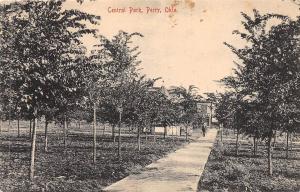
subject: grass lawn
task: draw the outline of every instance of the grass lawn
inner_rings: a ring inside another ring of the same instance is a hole
[[[92,163],[92,139],[91,135],[83,134],[74,134],[68,138],[68,145],[66,149],[63,148],[62,135],[57,133],[55,134],[49,134],[48,152],[46,154],[43,149],[43,136],[38,133],[37,142],[37,147],[34,184],[28,180],[28,173],[30,162],[30,140],[27,133],[23,133],[20,138],[17,138],[16,133],[10,134],[4,132],[0,136],[0,191],[7,192],[51,191],[56,192],[60,191],[69,192],[82,191],[86,192],[93,191],[100,191],[102,188],[127,176],[131,173],[139,172],[143,167],[173,151],[181,146],[184,142],[184,137],[180,140],[169,138],[163,139],[159,137],[156,138],[156,143],[153,142],[153,138],[146,140],[142,138],[140,153],[137,148],[136,136],[128,137],[122,137],[122,160],[117,157],[117,142],[113,144],[113,140],[108,135],[97,138],[98,142],[97,151],[97,162],[95,166]]]
[[[269,177],[267,174],[267,150],[263,141],[259,145],[257,156],[253,156],[252,151],[252,145],[250,140],[246,138],[242,138],[239,149],[239,155],[235,156],[235,142],[233,133],[229,131],[228,135],[223,135],[223,146],[222,146],[216,142],[210,155],[204,171],[199,182],[198,192],[203,192],[208,191],[219,192],[223,191],[236,192],[300,192],[300,147],[299,143],[293,143],[293,151],[290,151],[288,160],[285,158],[284,137],[277,139],[277,142],[273,151],[273,176]],[[218,140],[220,144],[220,138],[218,135]]]

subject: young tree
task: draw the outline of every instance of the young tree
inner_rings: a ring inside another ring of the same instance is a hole
[[[290,105],[292,102],[288,99],[291,95],[293,99],[296,96],[295,88],[299,81],[295,82],[294,86],[289,86],[288,91],[289,95],[278,92],[283,86],[299,75],[298,65],[299,61],[299,53],[296,42],[299,42],[299,25],[298,21],[291,21],[288,17],[272,14],[261,15],[257,10],[254,10],[254,19],[243,13],[242,14],[246,20],[242,22],[246,32],[233,31],[247,41],[247,46],[241,49],[234,48],[233,46],[227,44],[230,48],[238,57],[243,64],[238,64],[236,72],[236,77],[233,77],[234,81],[226,83],[234,88],[237,84],[243,97],[250,96],[254,96],[256,110],[252,110],[251,113],[258,113],[256,121],[260,123],[259,129],[259,137],[266,140],[268,147],[268,169],[269,175],[272,175],[272,138],[277,130],[284,130],[285,125],[292,116],[283,113],[282,106]],[[269,29],[266,27],[269,20],[274,18],[279,20],[279,24],[273,26]],[[285,114],[288,118],[282,118]]]
[[[154,107],[153,104],[153,99],[149,93],[149,92],[153,87],[154,83],[159,79],[145,79],[145,76],[141,76],[136,81],[135,78],[131,84],[130,83],[128,88],[129,96],[128,100],[129,102],[128,109],[131,122],[129,123],[133,123],[138,126],[137,127],[137,135],[138,151],[140,151],[141,147],[140,141],[141,139],[141,131],[143,127],[145,127],[149,126],[151,119],[151,114]]]
[[[99,17],[81,12],[77,10],[62,10],[63,1],[29,1],[15,2],[1,6],[1,36],[0,40],[1,44],[1,79],[5,82],[11,82],[9,87],[17,93],[19,101],[25,104],[33,113],[35,125],[32,130],[33,134],[31,148],[30,180],[33,180],[34,170],[36,132],[37,118],[39,117],[40,109],[48,105],[51,109],[59,99],[63,98],[77,90],[74,83],[80,74],[76,69],[78,64],[75,59],[75,55],[79,52],[78,47],[81,43],[80,38],[84,34],[96,32],[92,29],[88,29],[86,24],[80,22],[86,20],[93,24],[97,24]]]
[[[138,75],[136,67],[141,63],[137,59],[139,52],[137,54],[138,46],[132,47],[130,45],[133,37],[137,36],[142,37],[142,35],[138,33],[129,34],[125,32],[121,31],[110,40],[102,36],[100,38],[100,50],[96,52],[93,58],[97,60],[101,59],[103,69],[102,73],[105,81],[108,86],[103,95],[106,97],[102,97],[103,102],[113,106],[119,114],[118,123],[119,127],[118,148],[118,155],[121,159],[121,131],[122,115],[124,110],[129,102],[130,93],[128,92],[128,88],[132,79],[136,78]]]
[[[196,121],[195,116],[196,118],[197,110],[197,103],[202,97],[198,95],[196,90],[199,88],[195,87],[197,86],[191,85],[187,89],[183,87],[172,87],[170,91],[171,95],[175,96],[174,97],[174,102],[178,104],[182,110],[181,109],[180,122],[184,124],[186,131],[186,142],[188,139],[188,127],[191,126],[194,121]]]

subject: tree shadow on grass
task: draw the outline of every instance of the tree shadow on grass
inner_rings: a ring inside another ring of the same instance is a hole
[[[247,150],[245,154],[245,151],[239,151],[239,153],[240,154],[236,155],[235,151],[227,151],[223,153],[223,155],[228,157],[243,158],[252,158],[256,159],[255,158],[259,159],[266,158],[263,155],[257,154],[256,155],[250,154]]]
[[[274,147],[273,149],[276,151],[280,151],[281,152],[286,151],[286,148],[282,147]],[[294,148],[291,150],[288,151],[290,152],[300,152],[300,148]]]
[[[280,174],[289,179],[294,179],[299,180],[300,178],[300,172],[293,171],[295,172],[284,172]]]
[[[287,159],[287,161],[290,160],[295,160],[300,162],[300,157],[290,157],[286,158],[285,156],[277,156],[276,159],[281,159],[286,161]]]
[[[27,136],[21,135],[20,137],[14,136],[6,136],[1,138],[1,141],[6,142],[4,141],[17,142],[29,142],[32,140]]]
[[[14,153],[25,153],[30,152],[31,148],[29,145],[15,144],[2,144],[0,147],[0,152],[9,153],[7,152]]]

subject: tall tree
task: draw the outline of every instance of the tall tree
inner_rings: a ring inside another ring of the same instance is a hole
[[[197,116],[196,117],[197,111],[197,102],[199,102],[202,97],[198,94],[197,93],[198,88],[194,85],[190,85],[187,89],[183,87],[172,87],[170,91],[171,95],[175,96],[174,97],[174,102],[178,104],[181,108],[182,109],[180,114],[181,123],[185,124],[186,137],[186,141],[188,138],[188,127],[192,126],[192,123],[196,120]]]
[[[227,77],[223,82],[233,88],[239,87],[237,93],[242,94],[242,99],[251,95],[255,100],[251,102],[257,107],[247,109],[256,114],[257,119],[255,124],[259,126],[259,137],[266,140],[268,147],[268,171],[271,176],[273,172],[272,167],[272,149],[271,140],[277,130],[284,130],[285,125],[293,115],[284,113],[281,106],[288,106],[292,107],[294,102],[288,98],[296,98],[298,94],[295,88],[299,85],[299,80],[293,81],[299,74],[299,53],[296,42],[299,42],[299,21],[291,21],[288,17],[275,14],[268,14],[262,15],[256,10],[254,10],[254,19],[243,13],[242,14],[245,20],[242,23],[246,32],[234,31],[234,33],[240,35],[241,38],[246,40],[247,46],[241,49],[236,48],[226,43],[237,56],[242,63],[237,65],[235,72],[236,77]],[[280,23],[269,28],[267,26],[270,19],[277,19]],[[294,82],[287,89],[289,90],[283,94],[277,90],[283,90],[290,82]],[[283,118],[285,116],[288,118]]]
[[[25,103],[27,107],[32,109],[35,122],[33,129],[33,133],[31,155],[30,178],[32,181],[34,174],[35,144],[36,140],[36,121],[42,106],[48,106],[52,108],[58,100],[76,91],[76,87],[77,77],[81,75],[77,69],[78,65],[75,59],[76,53],[83,51],[78,48],[81,43],[80,39],[83,34],[95,33],[95,29],[88,29],[86,24],[80,21],[86,20],[93,24],[97,24],[99,17],[81,12],[77,10],[62,10],[63,1],[29,1],[9,3],[1,6],[1,61],[1,79],[5,82],[11,82],[4,84],[9,86],[16,94],[19,101]]]
[[[100,50],[95,51],[93,58],[97,60],[101,59],[103,68],[102,73],[104,78],[105,84],[109,86],[105,89],[105,93],[102,98],[102,103],[107,103],[113,106],[119,114],[118,123],[119,127],[118,146],[118,155],[121,159],[121,129],[122,117],[124,110],[129,103],[130,93],[128,92],[128,88],[132,79],[138,77],[137,66],[141,63],[138,59],[139,52],[137,52],[139,47],[131,45],[133,37],[144,37],[138,33],[131,33],[131,34],[121,31],[110,40],[100,35]]]

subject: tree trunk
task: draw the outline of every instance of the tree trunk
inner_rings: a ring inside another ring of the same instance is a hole
[[[272,161],[272,136],[270,136],[268,140],[268,172],[269,176],[272,176],[273,172]]]
[[[146,131],[145,136],[145,140],[147,143],[148,139],[148,133]]]
[[[17,121],[17,137],[20,137],[20,127],[19,120],[19,116],[18,114]]]
[[[48,150],[48,121],[46,117],[45,120],[45,131],[44,138],[45,136],[44,150],[46,153]]]
[[[166,137],[167,131],[167,127],[165,125],[164,127],[164,140]]]
[[[236,140],[236,156],[240,155],[239,154],[239,129],[237,129]]]
[[[9,120],[7,129],[8,133],[10,132],[11,122],[11,110],[9,106]]]
[[[7,131],[9,133],[10,132],[10,126],[11,126],[9,121],[9,125],[7,126]],[[9,120],[10,121],[10,120]]]
[[[138,138],[137,136],[138,142],[138,151],[142,150],[141,149],[141,138],[140,127],[138,127]]]
[[[97,140],[96,136],[97,138],[96,131],[96,103],[94,103],[94,107],[93,109],[94,111],[93,116],[94,114],[93,127],[93,162],[95,165],[96,161],[96,145],[97,143],[96,138]]]
[[[185,141],[188,141],[188,127],[186,125],[186,136]]]
[[[29,133],[29,137],[32,138],[32,120],[30,118],[30,126]]]
[[[276,130],[274,134],[273,147],[277,146],[276,145]]]
[[[66,137],[67,133],[66,132],[67,126],[67,122],[66,115],[64,115],[64,119],[63,132],[63,144],[65,149],[66,147]]]
[[[256,139],[255,150],[257,155],[258,149],[258,140]]]
[[[36,127],[36,125],[37,121],[36,123],[37,120],[33,119],[32,127],[31,138],[33,137],[33,127],[37,128]]]
[[[156,140],[156,135],[155,128],[154,126],[153,137],[153,141],[155,144]]]
[[[102,137],[104,137],[106,127],[104,122],[103,124],[103,130]]]
[[[119,124],[118,122],[119,126],[118,124],[119,129],[118,132],[119,132],[118,135],[118,156],[120,160],[121,158],[121,124],[122,116],[122,112],[119,112]]]
[[[179,137],[182,136],[182,126],[180,126],[179,129]]]
[[[30,180],[33,181],[34,176],[34,172],[35,156],[36,140],[36,133],[37,117],[37,109],[35,106],[34,111],[34,121],[32,133],[31,150],[31,160],[29,174]]]
[[[292,153],[293,147],[292,134],[293,133],[288,134],[290,135],[290,150]]]
[[[39,129],[39,119],[37,119],[36,125],[36,129]]]
[[[2,131],[3,122],[1,118],[0,123],[0,133],[1,135]]]
[[[256,156],[256,138],[257,137],[253,136],[253,155]]]
[[[289,152],[289,131],[287,131],[286,136],[286,157],[288,160],[288,154],[289,156],[288,150]]]
[[[173,129],[174,127],[172,125],[172,139],[174,143],[174,133]]]
[[[221,128],[220,131],[220,138],[222,144],[223,141],[223,128]]]
[[[112,131],[112,136],[113,142],[114,144],[116,139],[115,134],[115,126],[117,125],[113,124]]]

